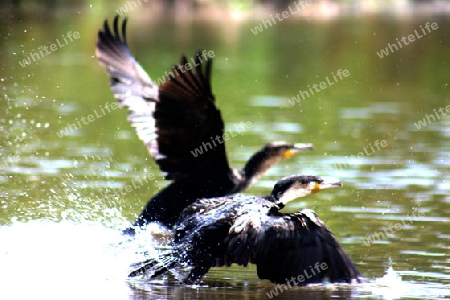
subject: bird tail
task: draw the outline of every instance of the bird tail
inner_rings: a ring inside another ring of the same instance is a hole
[[[170,253],[165,253],[160,256],[161,257],[149,259],[145,261],[132,265],[133,268],[137,268],[128,275],[128,277],[135,277],[141,275],[148,275],[150,279],[154,278],[165,273],[176,266],[178,263],[178,261],[171,251]]]

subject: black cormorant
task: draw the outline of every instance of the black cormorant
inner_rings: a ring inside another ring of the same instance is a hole
[[[291,200],[329,188],[343,186],[339,181],[327,181],[315,176],[289,176],[276,183],[270,195],[265,197],[247,196],[240,194],[225,197],[199,200],[190,205],[184,210],[176,227],[175,237],[168,250],[164,250],[158,258],[149,260],[140,264],[138,269],[130,273],[130,278],[144,273],[153,278],[170,270],[189,267],[190,271],[184,282],[192,283],[201,278],[212,267],[229,266],[234,263],[245,266],[251,263],[257,265],[257,274],[260,279],[267,279],[275,283],[285,283],[295,285],[320,282],[326,277],[332,282],[359,282],[362,278],[350,259],[331,232],[312,210],[304,209],[295,213],[280,213],[280,209]]]
[[[239,172],[229,166],[224,145],[224,122],[216,105],[210,82],[212,64],[211,59],[201,59],[197,53],[193,70],[186,70],[187,60],[185,56],[181,57],[180,65],[173,67],[172,77],[168,77],[159,87],[155,84],[131,54],[126,41],[126,18],[119,29],[119,19],[116,15],[112,33],[107,21],[99,32],[96,53],[101,64],[105,66],[111,78],[111,88],[120,105],[128,108],[130,112],[128,118],[161,170],[166,173],[166,179],[173,180],[167,187],[155,195],[146,205],[134,225],[141,226],[151,222],[158,222],[168,227],[172,227],[185,207],[197,199],[223,196],[245,190],[277,162],[294,154],[312,149],[312,144],[294,144],[283,142],[275,142],[269,143],[251,157],[243,169]],[[203,154],[194,155],[195,150],[205,148]]]

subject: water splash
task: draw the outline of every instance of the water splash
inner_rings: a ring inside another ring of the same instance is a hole
[[[374,297],[380,297],[383,299],[399,299],[403,298],[414,299],[440,299],[450,296],[450,291],[447,285],[439,283],[422,282],[407,280],[403,280],[400,274],[407,274],[408,272],[394,270],[391,258],[389,258],[384,276],[380,278],[377,278],[373,281],[367,284],[361,286],[357,293],[361,295],[370,295]]]
[[[134,249],[130,244],[126,243],[120,231],[114,230],[94,222],[87,222],[80,224],[67,221],[56,223],[48,221],[33,221],[25,223],[16,223],[10,226],[0,227],[0,299],[128,299],[129,288],[125,280],[130,262],[133,258]]]

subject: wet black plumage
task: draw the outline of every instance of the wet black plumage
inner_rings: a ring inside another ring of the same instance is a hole
[[[212,59],[203,56],[200,50],[195,57],[193,70],[182,69],[189,62],[185,56],[181,57],[180,64],[172,68],[172,74],[159,87],[155,84],[131,54],[126,41],[126,18],[120,26],[118,16],[115,16],[112,32],[106,20],[103,29],[99,31],[96,52],[100,63],[106,67],[111,79],[111,88],[120,105],[131,110],[128,118],[140,138],[145,144],[161,170],[172,183],[154,196],[146,205],[134,225],[141,226],[151,222],[158,222],[169,227],[173,226],[184,208],[197,199],[223,196],[245,190],[261,176],[275,163],[296,153],[312,149],[312,144],[294,144],[283,142],[269,143],[252,156],[244,168],[240,172],[229,166],[226,153],[224,140],[201,155],[194,156],[192,152],[224,134],[224,124],[211,89],[211,81]]]
[[[189,206],[184,210],[177,226],[176,234],[170,250],[163,252],[160,257],[146,261],[130,274],[130,278],[146,273],[151,279],[173,269],[181,268],[186,265],[192,268],[189,274],[184,281],[189,284],[201,278],[212,267],[229,266],[234,263],[240,265],[256,264],[258,278],[267,279],[275,283],[284,283],[291,278],[307,273],[310,277],[305,276],[304,280],[297,285],[320,282],[327,278],[332,282],[357,282],[362,279],[355,266],[331,232],[312,210],[305,209],[295,213],[284,214],[279,211],[286,203],[298,197],[302,197],[325,188],[341,186],[340,182],[326,182],[316,176],[290,176],[279,181],[275,186],[270,196],[265,197],[247,196],[240,194],[225,197],[199,200]],[[317,272],[311,272],[311,268],[324,263],[328,267]]]

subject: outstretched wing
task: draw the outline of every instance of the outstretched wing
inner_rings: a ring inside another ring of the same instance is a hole
[[[172,174],[180,175],[189,173],[212,174],[227,174],[230,170],[226,155],[223,137],[224,131],[224,124],[220,112],[215,105],[214,97],[211,92],[210,81],[210,75],[212,63],[210,59],[202,58],[199,51],[194,60],[188,62],[185,56],[181,56],[180,65],[173,67],[171,75],[159,88],[160,100],[156,107],[155,118],[160,137],[158,145],[160,152],[167,156],[158,161],[161,169]],[[194,67],[195,72],[186,69]],[[205,71],[201,68],[205,63]]]
[[[101,64],[105,65],[111,77],[111,88],[120,105],[128,107],[130,111],[129,120],[136,129],[138,136],[142,139],[162,171],[167,173],[166,179],[176,179],[194,173],[222,172],[229,171],[223,138],[224,126],[220,111],[216,108],[210,86],[211,66],[211,59],[199,52],[193,60],[189,62],[183,55],[178,66],[174,66],[160,87],[156,86],[131,54],[126,42],[126,18],[119,29],[118,15],[114,20],[113,33],[110,29],[107,20],[99,32],[97,46],[97,55]]]
[[[297,284],[290,280],[290,284],[304,285],[308,283],[321,282],[327,276],[331,282],[350,282],[354,280],[359,280],[360,276],[354,265],[334,236],[311,210],[304,210],[293,214],[259,214],[258,218],[252,218],[246,215],[237,218],[234,223],[226,240],[227,254],[227,262],[245,265],[249,262],[257,265],[257,272],[260,279],[268,279],[273,282],[287,284],[287,280],[295,279]]]
[[[130,111],[128,118],[132,125],[134,126],[139,137],[149,149],[151,153],[156,153],[157,145],[157,137],[155,123],[153,116],[155,109],[155,102],[158,101],[158,88],[131,54],[127,45],[126,38],[126,20],[125,18],[120,29],[118,15],[114,20],[113,32],[112,33],[106,19],[102,28],[98,34],[98,40],[96,46],[96,54],[100,63],[105,66],[110,77],[110,83],[114,96],[122,107],[128,107]]]

